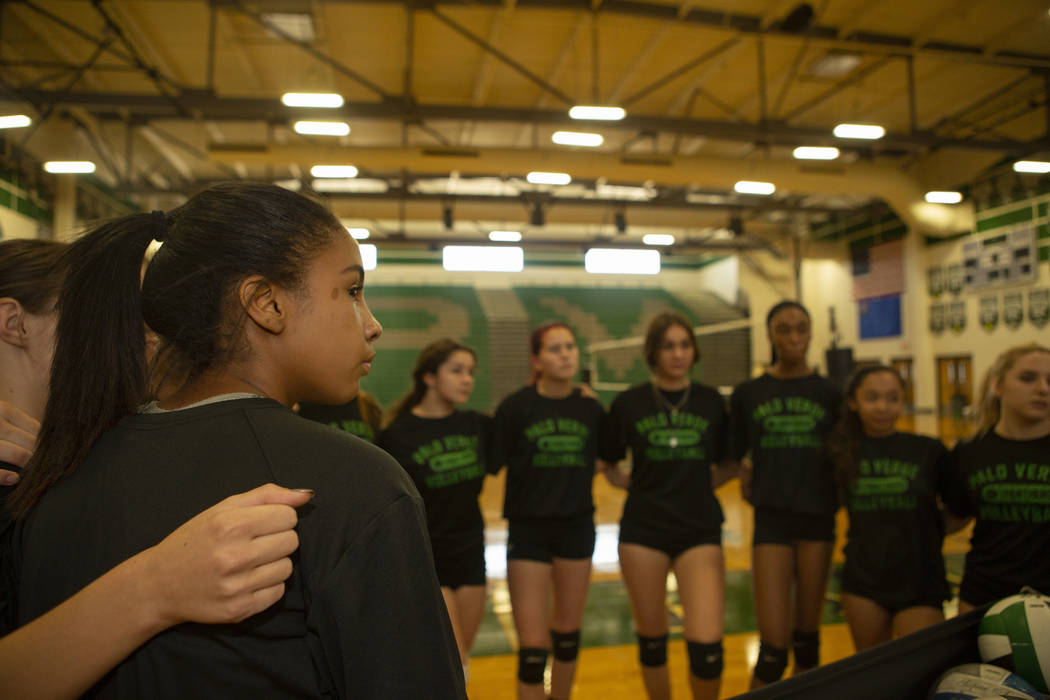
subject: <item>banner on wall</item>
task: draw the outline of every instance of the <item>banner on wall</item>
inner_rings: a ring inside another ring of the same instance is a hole
[[[929,325],[930,331],[935,334],[939,334],[943,332],[945,328],[945,306],[942,304],[935,304],[930,306]]]
[[[1003,300],[1003,319],[1004,325],[1013,330],[1017,329],[1023,321],[1024,314],[1023,305],[1023,295],[1020,293],[1009,293],[1004,295]]]
[[[930,296],[938,296],[944,292],[945,286],[945,271],[943,267],[934,267],[928,269],[928,292]]]
[[[952,331],[957,334],[962,332],[966,326],[966,302],[964,301],[955,301],[951,303],[949,314],[949,324]]]
[[[1044,326],[1050,317],[1050,289],[1042,288],[1044,289],[1034,289],[1029,291],[1029,318],[1034,325],[1040,328]]]
[[[994,330],[998,324],[999,317],[998,302],[998,297],[991,296],[980,298],[979,322],[985,330],[990,332]]]
[[[948,267],[947,276],[947,288],[953,295],[957,295],[961,293],[964,283],[964,272],[961,264],[953,264]]]
[[[858,305],[859,314],[860,338],[865,339],[896,337],[901,335],[901,295],[890,295],[885,297],[862,300]]]

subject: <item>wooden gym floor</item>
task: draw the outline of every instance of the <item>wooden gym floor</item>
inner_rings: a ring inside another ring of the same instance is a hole
[[[583,623],[582,640],[574,698],[578,700],[632,700],[646,698],[639,673],[630,609],[616,561],[616,527],[626,493],[608,485],[603,478],[597,478],[594,487],[598,533],[594,571]],[[485,617],[474,648],[467,693],[474,700],[511,700],[515,699],[516,644],[505,578],[505,521],[501,519],[503,476],[488,479],[480,499],[486,521],[489,586]],[[725,514],[723,544],[727,567],[725,661],[721,698],[729,698],[746,691],[758,641],[751,600],[750,571],[751,507],[741,497],[737,481],[730,482],[717,491]],[[827,596],[822,631],[822,662],[827,663],[853,654],[852,642],[838,605],[838,567],[848,521],[840,511],[833,573]],[[680,609],[671,576],[668,597],[670,624],[669,664],[674,698],[689,699],[685,650],[681,636]],[[929,417],[902,420],[900,429],[940,436],[949,445],[972,432],[970,423]],[[968,530],[947,538],[944,550],[950,579],[957,585],[969,539]],[[948,615],[954,614],[955,600],[946,605]]]

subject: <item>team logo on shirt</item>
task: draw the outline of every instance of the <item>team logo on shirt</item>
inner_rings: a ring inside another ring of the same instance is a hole
[[[822,405],[804,397],[775,397],[761,404],[752,413],[752,420],[762,427],[763,433],[760,440],[760,447],[765,449],[776,448],[821,447],[823,442],[817,431],[821,423],[826,417],[827,411]]]
[[[338,420],[328,422],[329,426],[357,436],[370,442],[374,442],[375,438],[374,432],[370,426],[361,420]]]
[[[561,417],[558,418],[547,418],[532,424],[525,431],[525,437],[535,445],[536,452],[532,458],[532,467],[589,467],[583,454],[591,430],[584,424],[571,418]]]
[[[448,435],[441,438],[436,438],[418,448],[412,455],[412,459],[417,465],[427,468],[431,473],[423,478],[427,487],[432,489],[450,486],[467,481],[483,478],[485,471],[478,457],[479,436],[475,435]]]
[[[642,437],[647,444],[644,457],[651,461],[692,460],[703,460],[707,453],[701,444],[710,422],[699,416],[682,412],[670,414],[661,412],[646,417],[636,422],[634,427],[638,435]]]
[[[860,476],[851,483],[849,489],[850,509],[856,511],[912,510],[916,508],[917,501],[911,485],[918,477],[920,470],[916,464],[888,458],[862,459],[859,466]]]
[[[1050,522],[1050,465],[1044,464],[1020,462],[1011,465],[1004,463],[986,466],[972,474],[968,479],[968,487],[980,496],[979,515],[981,519],[1003,522],[1041,524]]]

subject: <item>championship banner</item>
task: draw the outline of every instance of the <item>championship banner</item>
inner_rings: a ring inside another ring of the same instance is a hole
[[[952,331],[957,334],[962,332],[966,326],[966,303],[964,300],[951,302],[949,314],[949,324]]]
[[[1003,321],[1006,326],[1013,330],[1017,329],[1023,321],[1024,313],[1022,293],[1009,293],[1003,295]]]
[[[994,330],[998,324],[999,317],[998,302],[998,297],[993,296],[989,297],[983,297],[980,299],[979,314],[979,322],[985,330],[990,332]]]
[[[953,264],[948,267],[947,278],[947,288],[953,295],[957,295],[961,293],[964,285],[964,272],[961,264]]]
[[[943,332],[945,328],[945,305],[941,304],[935,304],[930,306],[929,325],[930,331],[935,334],[939,334]]]
[[[1046,324],[1050,315],[1050,289],[1034,289],[1029,291],[1029,317],[1032,323],[1037,327],[1041,328]]]
[[[928,268],[928,292],[930,296],[938,296],[944,292],[945,286],[945,271],[943,267]]]

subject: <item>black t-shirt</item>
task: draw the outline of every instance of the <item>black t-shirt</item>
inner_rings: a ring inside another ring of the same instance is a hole
[[[299,415],[305,418],[331,426],[357,436],[369,442],[376,443],[376,431],[372,426],[378,426],[381,421],[381,417],[378,406],[374,406],[376,413],[366,418],[362,416],[360,402],[357,398],[345,404],[333,406],[303,402],[300,406]]]
[[[18,624],[28,623],[130,556],[154,544],[191,517],[232,494],[269,482],[314,489],[317,495],[299,511],[298,534],[300,543],[282,600],[241,623],[229,625],[181,624],[158,634],[123,661],[87,694],[99,698],[319,698],[466,697],[460,660],[434,570],[421,499],[403,469],[385,452],[355,437],[303,419],[272,400],[255,398],[219,402],[174,412],[129,416],[101,437],[77,471],[51,488],[28,517],[13,528],[16,559],[19,563]]]
[[[684,390],[669,392],[660,390],[666,401],[660,402],[654,394],[654,386],[647,382],[625,391],[616,397],[603,424],[600,455],[605,461],[618,462],[630,449],[632,466],[628,496],[623,509],[623,520],[653,530],[671,533],[719,530],[724,514],[711,486],[711,464],[722,459],[727,418],[723,399],[716,390],[698,383],[691,384],[687,400]],[[685,402],[679,410],[668,409],[668,405],[677,406],[684,398]]]
[[[425,503],[430,534],[435,547],[440,547],[444,540],[459,540],[464,533],[476,533],[483,530],[484,525],[478,499],[488,467],[492,419],[474,411],[455,411],[447,417],[436,419],[419,417],[407,412],[398,417],[379,436],[377,444],[393,456],[411,476]]]
[[[558,399],[542,397],[533,386],[527,386],[505,398],[498,408],[495,417],[495,464],[508,466],[504,504],[504,518],[566,518],[593,513],[592,489],[599,428],[604,411],[596,399],[585,397],[576,389],[569,397]]]
[[[942,548],[945,531],[937,499],[946,493],[951,476],[947,450],[938,439],[907,433],[895,433],[886,437],[862,439],[858,464],[853,467],[844,488],[845,505],[849,514],[849,530],[845,553],[844,589],[863,595],[879,594],[880,601],[906,603],[925,597],[937,595],[948,597]]]
[[[976,516],[970,550],[966,556],[964,578],[974,577],[982,589],[1001,590],[1005,596],[1018,592],[1022,586],[1028,585],[1044,593],[1050,590],[1050,435],[1032,440],[1010,440],[991,431],[982,436],[956,446],[952,453],[953,482],[945,502],[951,511],[961,516]],[[990,601],[966,600],[970,604],[979,605]]]
[[[800,378],[782,379],[764,374],[737,386],[731,398],[730,458],[740,459],[750,451],[753,469],[751,502],[757,507],[765,507],[810,514],[832,514],[838,508],[831,466],[824,449],[825,437],[836,421],[841,395],[829,381],[815,374]]]

